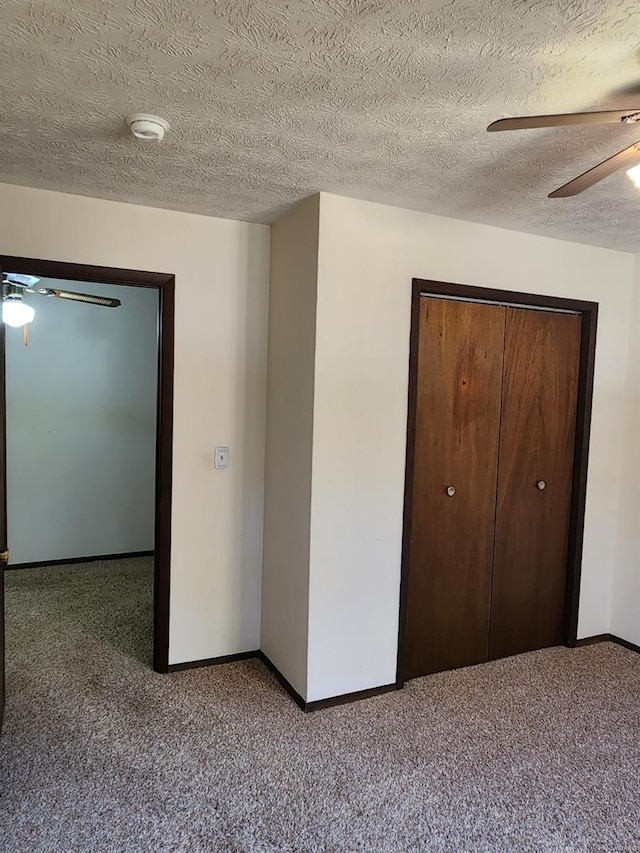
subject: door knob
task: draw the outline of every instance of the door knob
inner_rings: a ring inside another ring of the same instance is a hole
[[[546,488],[546,482],[543,480],[539,480],[536,485],[538,489],[542,491],[543,490]]]
[[[7,563],[8,563],[9,559],[9,550],[5,550],[5,551],[0,552],[0,561]]]
[[[454,496],[456,492],[456,490],[454,486],[448,486],[446,489],[446,494],[450,497]]]

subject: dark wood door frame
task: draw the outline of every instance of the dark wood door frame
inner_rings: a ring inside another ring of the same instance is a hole
[[[156,480],[154,590],[153,666],[155,672],[169,672],[169,617],[172,481],[174,340],[175,275],[171,274],[114,268],[5,256],[0,256],[0,267],[5,271],[35,275],[41,277],[86,282],[156,288],[159,292],[158,356],[158,386],[156,432]]]
[[[573,312],[580,314],[582,323],[573,475],[563,641],[568,646],[576,646],[581,572],[589,447],[595,356],[598,303],[572,299],[429,280],[413,279],[412,286],[406,458],[401,575],[397,675],[397,687],[406,681],[404,672],[411,527],[413,471],[415,441],[420,295],[426,295]]]

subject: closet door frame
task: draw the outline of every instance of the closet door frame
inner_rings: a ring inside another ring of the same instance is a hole
[[[563,311],[579,314],[581,318],[581,336],[576,416],[576,429],[573,466],[563,641],[566,646],[576,646],[584,528],[586,492],[595,356],[598,303],[566,298],[414,278],[412,285],[407,432],[401,574],[398,650],[396,686],[401,687],[405,681],[407,606],[412,511],[418,367],[418,349],[420,325],[420,296],[448,298],[535,309]]]

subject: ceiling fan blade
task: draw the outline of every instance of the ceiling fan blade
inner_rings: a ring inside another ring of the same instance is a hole
[[[549,198],[555,198],[572,196],[582,192],[621,168],[640,160],[640,142],[637,142],[609,158],[549,194]]]
[[[7,272],[4,275],[6,280],[5,283],[9,283],[16,286],[26,288],[34,287],[40,279],[34,276],[23,274],[18,274]]]
[[[121,301],[117,299],[113,299],[105,297],[88,294],[50,288],[38,290],[38,292],[46,296],[50,296],[69,301],[92,304],[104,307],[115,308],[121,306]]]
[[[640,121],[640,110],[627,109],[623,111],[602,111],[564,114],[518,117],[501,119],[493,122],[487,128],[488,132],[511,130],[566,126],[588,124],[619,123],[632,124]]]

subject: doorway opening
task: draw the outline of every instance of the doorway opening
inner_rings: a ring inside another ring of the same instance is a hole
[[[406,466],[397,681],[561,643],[576,645],[598,303],[433,281],[413,279]]]
[[[0,268],[4,280],[29,276],[37,280],[29,289],[45,292],[23,300],[37,311],[46,296],[58,296],[63,303],[65,296],[55,292],[69,282],[69,291],[91,293],[106,301],[96,303],[97,326],[86,332],[100,334],[100,316],[107,315],[104,309],[128,291],[139,308],[138,319],[146,324],[146,341],[155,339],[155,352],[150,365],[148,349],[145,358],[145,376],[138,375],[128,392],[131,404],[104,413],[105,419],[111,417],[120,422],[130,420],[130,430],[141,429],[140,422],[145,419],[145,435],[134,437],[126,449],[128,459],[117,458],[118,446],[104,447],[110,460],[100,456],[100,445],[94,441],[84,448],[77,447],[78,453],[84,452],[88,480],[92,460],[96,467],[103,467],[107,478],[109,465],[124,471],[140,455],[145,455],[147,468],[141,494],[148,495],[154,506],[153,517],[148,514],[144,521],[145,532],[141,537],[129,530],[132,548],[124,548],[117,542],[108,548],[108,536],[100,527],[100,519],[93,518],[97,538],[102,537],[98,555],[125,559],[150,557],[153,552],[153,641],[152,664],[154,670],[163,674],[169,670],[169,601],[171,520],[175,277],[170,274],[101,267],[5,256],[0,256]],[[30,521],[26,517],[22,530],[16,529],[22,551],[13,556],[7,553],[6,437],[5,324],[0,322],[0,370],[3,380],[0,402],[1,441],[0,500],[0,549],[10,564],[67,564],[82,561],[66,558],[66,554],[48,559],[38,556],[37,539],[65,538],[59,528],[60,519],[51,519],[51,530],[46,531],[46,520],[29,530]],[[120,351],[116,363],[108,363],[106,346],[102,354],[106,357],[98,372],[103,390],[108,390],[110,375],[114,383],[128,368],[133,372],[143,369],[139,360]],[[120,498],[126,505],[119,518],[130,519],[132,528],[136,527],[136,497],[127,493]],[[32,408],[32,417],[46,419],[49,415],[45,398],[40,408],[35,397]],[[20,414],[22,421],[13,432],[15,437],[24,428],[28,434],[28,413],[23,407]],[[23,444],[19,457],[28,459],[28,435],[19,434],[19,439]],[[56,395],[55,382],[44,382],[43,397]],[[87,526],[88,520],[65,518],[70,538],[74,523]],[[65,357],[68,365],[73,358],[73,343],[67,336]],[[112,482],[113,489],[103,505],[106,514],[109,502],[116,501],[117,486]],[[64,490],[64,469],[58,465],[58,489]],[[92,376],[84,388],[85,403],[90,403]],[[55,454],[60,445],[45,449],[33,447],[35,452]],[[19,483],[21,470],[10,468],[12,482]],[[135,417],[131,411],[136,405],[144,407],[144,417]],[[18,302],[23,299],[22,293],[11,285],[9,289]],[[90,539],[85,528],[77,539],[86,542]],[[54,306],[72,313],[74,306],[59,304]],[[73,454],[73,442],[62,448],[66,454]],[[4,649],[2,649],[3,690],[0,699],[4,700]],[[24,329],[24,343],[28,343],[29,326]],[[94,429],[101,428],[94,411]],[[86,555],[96,558],[96,547]],[[39,330],[35,325],[31,333],[35,338]],[[116,347],[126,348],[124,338]],[[142,319],[141,310],[147,310],[146,319]],[[134,289],[147,288],[144,294]],[[71,301],[87,301],[71,297]],[[83,476],[77,470],[74,476]],[[31,473],[37,475],[36,467]]]

